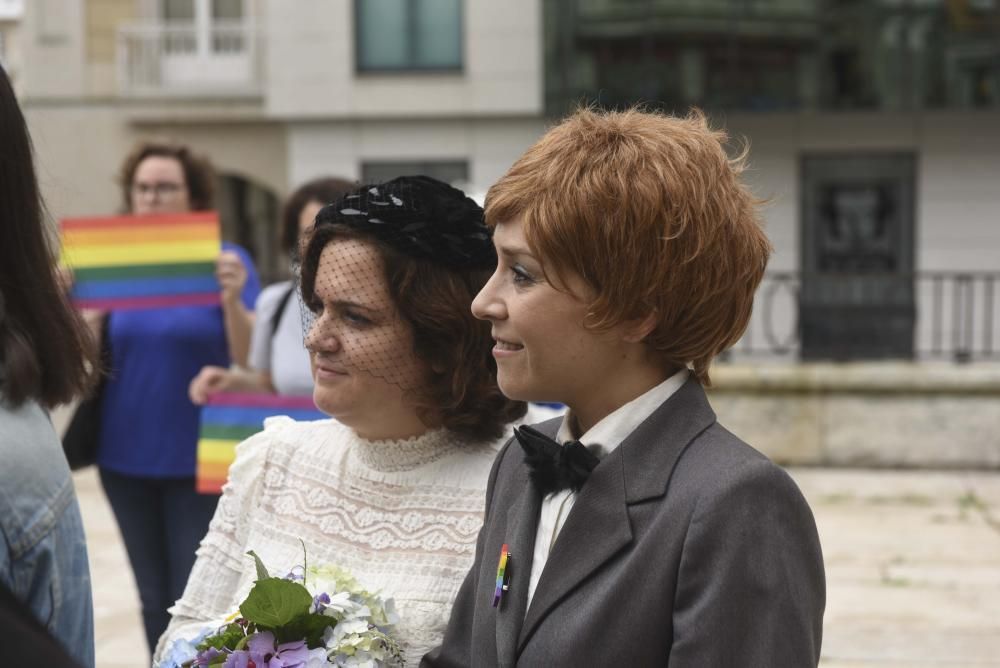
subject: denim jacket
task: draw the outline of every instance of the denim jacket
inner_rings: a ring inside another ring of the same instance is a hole
[[[0,579],[14,594],[28,605],[47,628],[84,667],[94,667],[93,603],[86,545],[76,494],[60,441],[46,412],[36,403],[28,401],[15,409],[0,398]]]

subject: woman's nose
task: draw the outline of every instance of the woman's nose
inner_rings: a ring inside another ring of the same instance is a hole
[[[304,344],[306,349],[315,352],[333,352],[339,349],[339,339],[333,325],[324,316],[318,316],[312,323],[309,328],[305,337]]]
[[[496,320],[506,318],[506,311],[503,302],[499,297],[496,287],[497,273],[494,273],[473,300],[471,307],[472,313],[476,318],[484,320]]]

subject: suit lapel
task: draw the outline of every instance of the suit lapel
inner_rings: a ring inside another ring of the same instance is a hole
[[[503,595],[497,612],[496,629],[497,657],[500,666],[513,666],[516,660],[516,645],[525,614],[534,546],[541,503],[541,497],[525,475],[523,490],[519,499],[508,509],[507,528],[504,539],[510,552],[509,569],[510,569],[509,588]]]
[[[674,468],[688,444],[716,420],[699,383],[692,378],[658,408],[597,466],[580,492],[546,563],[518,638],[517,651],[521,651],[545,616],[587,578],[631,542],[633,533],[628,511],[629,504],[664,495]],[[536,531],[538,513],[536,509],[531,531]]]
[[[504,594],[496,611],[496,636],[497,658],[499,666],[513,666],[516,662],[517,641],[525,616],[535,542],[542,498],[530,481],[527,467],[523,464],[523,451],[517,446],[515,453],[507,456],[516,456],[515,475],[511,488],[521,491],[518,497],[509,507],[502,542],[507,544],[511,555],[508,567],[510,571],[509,588]],[[554,437],[562,421],[562,415],[532,426],[550,437]],[[498,560],[500,544],[496,544]]]
[[[537,626],[552,608],[587,577],[632,540],[632,533],[625,500],[620,449],[606,457],[595,469],[579,494],[546,562],[519,637],[518,652],[523,647]]]

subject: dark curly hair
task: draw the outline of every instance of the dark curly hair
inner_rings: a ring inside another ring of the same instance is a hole
[[[509,399],[502,394],[496,382],[497,369],[491,351],[493,345],[489,323],[476,319],[471,313],[471,302],[495,269],[480,261],[480,266],[460,268],[446,265],[423,251],[434,246],[438,235],[426,228],[446,234],[449,248],[441,253],[454,261],[455,239],[467,230],[477,234],[482,224],[482,210],[478,206],[458,191],[446,185],[447,190],[426,181],[415,183],[414,179],[428,177],[402,177],[386,184],[366,186],[325,208],[317,217],[317,221],[304,246],[300,277],[304,304],[315,302],[316,273],[325,246],[337,239],[357,239],[370,243],[379,253],[390,294],[399,313],[412,328],[415,355],[424,362],[431,379],[415,398],[417,409],[426,423],[441,423],[445,428],[475,440],[497,439],[502,435],[506,424],[526,414],[526,403]],[[392,190],[393,184],[408,192],[404,205],[381,210],[377,224],[358,224],[351,213],[352,225],[341,222],[337,213],[373,187]],[[386,232],[386,228],[406,228],[414,224],[414,209],[419,209],[425,229],[420,233],[420,247]],[[457,206],[469,213],[464,223],[454,215]],[[469,241],[473,249],[479,249],[480,241]]]
[[[306,205],[314,201],[324,205],[328,204],[340,198],[346,193],[355,189],[357,184],[340,178],[332,177],[325,177],[312,180],[300,186],[288,197],[282,211],[282,220],[280,241],[281,247],[287,254],[293,254],[297,251],[299,236],[299,217]]]
[[[121,168],[119,179],[122,195],[123,211],[128,212],[132,210],[131,190],[136,171],[143,160],[153,156],[177,159],[182,168],[192,211],[203,211],[212,209],[214,204],[215,172],[209,160],[193,153],[187,146],[167,140],[154,140],[139,142],[126,157]]]

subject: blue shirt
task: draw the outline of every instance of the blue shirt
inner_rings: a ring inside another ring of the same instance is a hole
[[[98,466],[120,474],[155,478],[186,477],[195,475],[195,458],[198,436],[200,408],[189,401],[188,390],[190,382],[205,365],[230,366],[230,361],[221,305],[116,311],[110,315],[109,331],[112,362],[102,401],[101,434],[97,460]],[[236,250],[247,269],[248,277],[241,295],[243,304],[251,310],[260,290],[259,278],[246,251],[235,245],[224,243],[223,250]]]
[[[86,543],[76,494],[60,441],[47,414],[37,403],[29,401],[14,409],[0,398],[0,557],[0,581],[33,611],[35,615],[74,658],[84,666],[92,668],[95,662],[92,594]]]

